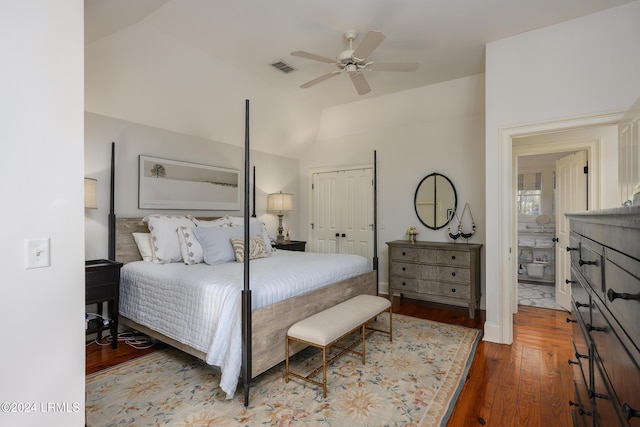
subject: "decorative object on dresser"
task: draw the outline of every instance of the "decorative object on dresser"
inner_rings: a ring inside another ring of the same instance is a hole
[[[293,198],[292,194],[279,192],[280,193],[273,193],[268,195],[267,202],[267,212],[274,213],[278,216],[278,235],[275,242],[281,243],[285,241],[283,234],[283,216],[285,212],[293,211]]]
[[[481,244],[457,244],[441,242],[429,242],[419,241],[414,244],[406,241],[387,242],[389,249],[389,293],[392,301],[394,291],[402,296],[452,305],[469,307],[469,314],[471,318],[475,318],[475,311],[478,307],[481,294],[480,287],[480,256]]]
[[[123,264],[119,262],[101,259],[99,260],[85,261],[85,305],[97,305],[97,313],[94,315],[87,314],[86,323],[86,335],[97,333],[98,340],[102,338],[102,332],[106,330],[110,330],[112,342],[111,343],[112,348],[117,348],[117,344],[119,292],[120,280],[120,270]],[[103,317],[103,304],[106,302],[108,306],[108,317]]]
[[[431,173],[421,180],[417,187],[414,198],[414,207],[418,218],[422,224],[431,229],[436,230],[445,227],[451,220],[457,209],[457,194],[453,183],[444,175],[437,173]]]
[[[408,236],[409,240],[411,243],[415,243],[416,241],[416,236],[419,234],[417,229],[413,226],[412,226],[408,228],[405,234]]]
[[[291,241],[276,242],[275,245],[276,249],[286,250],[293,251],[299,251],[304,252],[306,247],[306,241],[301,241],[289,240]]]
[[[566,319],[573,322],[573,342],[576,357],[568,361],[574,367],[575,401],[570,401],[575,426],[640,426],[640,207],[625,207],[604,210],[565,214],[570,221],[570,246],[566,248],[570,252],[571,266],[572,319]]]

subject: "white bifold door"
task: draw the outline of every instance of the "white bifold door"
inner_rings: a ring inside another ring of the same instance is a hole
[[[373,168],[361,168],[312,173],[312,213],[310,251],[322,253],[344,253],[361,255],[371,261],[373,257]]]

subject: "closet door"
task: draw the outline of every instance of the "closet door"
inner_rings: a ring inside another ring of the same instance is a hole
[[[312,214],[311,251],[326,253],[342,253],[357,254],[371,260],[373,256],[373,172],[372,168],[340,170],[313,174],[312,183]]]

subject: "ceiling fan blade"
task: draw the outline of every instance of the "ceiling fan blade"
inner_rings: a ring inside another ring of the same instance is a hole
[[[337,62],[336,60],[304,51],[293,51],[290,55],[308,59],[327,63],[334,64]]]
[[[300,86],[302,88],[308,88],[313,86],[330,78],[336,75],[340,74],[340,71],[334,71],[329,73],[328,73],[314,79]]]
[[[415,62],[372,62],[365,65],[365,69],[372,71],[391,71],[410,72],[415,72],[418,68],[419,64]]]
[[[359,95],[363,95],[371,91],[371,89],[363,73],[359,72],[357,73],[353,73],[349,75],[355,88]]]
[[[354,51],[352,56],[358,59],[363,60],[367,58],[371,52],[376,49],[381,42],[385,39],[385,35],[378,31],[369,31],[365,37],[362,41]]]

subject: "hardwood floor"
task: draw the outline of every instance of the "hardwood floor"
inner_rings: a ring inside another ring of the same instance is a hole
[[[572,425],[568,401],[573,398],[572,370],[567,361],[573,357],[571,342],[571,326],[565,319],[571,315],[567,312],[533,307],[520,306],[518,315],[514,315],[514,342],[510,346],[480,341],[464,387],[448,422],[448,427],[479,426],[512,427],[568,427]],[[406,299],[394,298],[393,309],[395,313],[482,329],[485,319],[484,312],[477,313],[475,319],[470,319],[466,309]],[[143,350],[136,350],[121,342],[115,351],[109,346],[88,345],[86,352],[86,369],[87,375],[153,351],[159,347]]]

